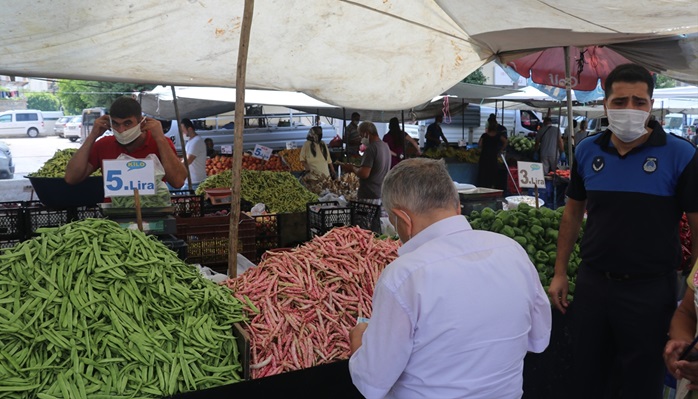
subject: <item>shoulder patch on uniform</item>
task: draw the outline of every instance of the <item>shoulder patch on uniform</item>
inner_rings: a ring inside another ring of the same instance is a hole
[[[658,161],[656,157],[647,157],[643,165],[643,169],[646,173],[650,174],[656,171],[656,170],[658,166]]]
[[[599,172],[604,168],[605,164],[604,158],[602,156],[598,156],[593,159],[592,166],[592,168],[595,172]]]

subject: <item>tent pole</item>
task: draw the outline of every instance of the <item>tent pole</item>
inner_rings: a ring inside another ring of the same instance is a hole
[[[400,133],[403,134],[405,130],[404,128],[405,122],[404,117],[405,119],[404,110],[401,110],[401,126]],[[403,159],[407,158],[406,153],[407,155],[407,140],[406,140],[403,135]]]
[[[462,128],[462,140],[465,141],[465,101],[466,100],[462,99],[462,107],[461,112],[462,116],[462,120],[461,124]]]
[[[173,104],[175,112],[176,121],[174,122],[178,123],[178,129],[180,140],[183,158],[184,164],[187,170],[187,181],[189,190],[192,191],[192,186],[191,175],[189,169],[188,159],[186,151],[186,147],[184,139],[184,135],[181,128],[181,121],[177,98],[174,84],[171,87],[173,98]]]
[[[565,81],[567,101],[567,107],[568,125],[567,125],[570,130],[570,134],[568,136],[568,150],[567,156],[569,164],[569,168],[572,169],[574,160],[572,147],[573,143],[573,136],[575,132],[573,130],[572,96],[571,80],[570,63],[570,59],[569,46],[564,46],[565,66],[565,75],[566,73]]]
[[[229,232],[228,275],[231,279],[237,277],[238,224],[240,219],[241,170],[242,166],[245,92],[246,81],[246,68],[254,4],[254,0],[245,0],[238,53],[236,77],[236,90],[233,157],[231,190],[232,196]]]

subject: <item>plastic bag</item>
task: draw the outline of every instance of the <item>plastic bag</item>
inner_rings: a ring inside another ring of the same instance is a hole
[[[163,179],[165,175],[165,170],[158,158],[155,154],[150,154],[143,159],[154,161],[155,179],[155,195],[140,195],[141,208],[159,208],[172,206],[169,189]],[[134,196],[112,197],[112,206],[115,208],[135,208],[135,200]],[[120,154],[117,160],[135,160],[139,159],[130,156],[126,154]]]
[[[250,212],[252,216],[258,216],[266,214],[266,208],[265,204],[261,203],[259,203],[252,207]]]
[[[327,202],[336,201],[338,202],[340,207],[344,207],[348,206],[348,202],[345,198],[344,196],[337,196],[336,194],[332,193],[327,193],[318,199],[319,202]]]

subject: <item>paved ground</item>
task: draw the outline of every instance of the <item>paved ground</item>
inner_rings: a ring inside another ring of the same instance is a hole
[[[32,199],[32,192],[31,185],[24,175],[37,171],[46,161],[52,157],[56,150],[68,148],[78,148],[80,144],[71,142],[67,139],[63,139],[57,136],[47,136],[45,137],[31,138],[27,137],[23,138],[4,138],[0,137],[0,141],[7,143],[10,147],[15,167],[14,179],[8,180],[0,180],[0,202],[36,199],[36,195]]]

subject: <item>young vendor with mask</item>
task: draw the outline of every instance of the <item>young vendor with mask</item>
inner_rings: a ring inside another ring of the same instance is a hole
[[[89,176],[96,170],[101,168],[103,160],[117,159],[119,155],[126,154],[135,158],[144,158],[151,154],[155,154],[160,161],[165,171],[165,180],[172,186],[176,188],[182,187],[187,176],[187,170],[177,156],[173,143],[164,135],[161,123],[154,119],[142,116],[141,105],[131,97],[120,97],[113,102],[108,115],[104,115],[96,119],[91,131],[81,146],[69,162],[66,169],[65,180],[68,184],[78,184]],[[111,128],[114,136],[106,136],[96,140]]]

